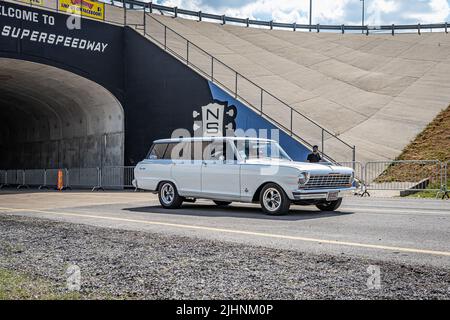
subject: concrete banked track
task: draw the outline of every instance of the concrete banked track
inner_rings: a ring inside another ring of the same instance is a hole
[[[450,101],[450,36],[444,33],[400,34],[393,36],[389,34],[370,35],[305,32],[261,29],[194,21],[181,18],[175,18],[153,14],[154,18],[175,31],[302,113],[336,134],[342,139],[357,148],[357,161],[392,159],[442,110],[447,107]],[[333,157],[338,160],[348,160],[348,150],[339,155],[339,150],[334,150]]]

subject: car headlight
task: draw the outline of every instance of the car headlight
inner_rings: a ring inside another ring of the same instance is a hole
[[[311,175],[307,172],[303,172],[299,174],[298,179],[298,183],[300,187],[305,186],[309,180],[310,176]]]

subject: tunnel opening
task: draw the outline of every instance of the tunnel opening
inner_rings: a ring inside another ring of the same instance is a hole
[[[107,89],[92,81],[68,71],[42,64],[17,59],[0,58],[0,169],[74,168],[85,168],[124,165],[124,111],[119,101]]]

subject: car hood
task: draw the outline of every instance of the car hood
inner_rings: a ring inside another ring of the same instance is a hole
[[[304,171],[308,172],[312,174],[328,174],[332,173],[347,174],[352,174],[353,170],[352,168],[345,167],[333,165],[325,163],[312,163],[281,160],[258,159],[246,160],[246,164],[271,165],[279,165],[283,167],[289,167],[298,169],[300,171]]]

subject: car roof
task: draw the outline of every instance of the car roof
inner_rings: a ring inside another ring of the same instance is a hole
[[[189,138],[181,138],[161,139],[155,140],[154,143],[169,143],[178,142],[199,141],[219,141],[228,140],[235,141],[254,140],[268,142],[277,142],[274,140],[262,138],[250,137],[191,137]]]

